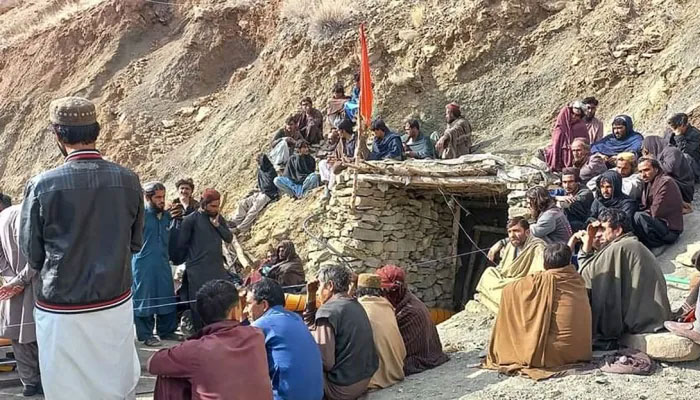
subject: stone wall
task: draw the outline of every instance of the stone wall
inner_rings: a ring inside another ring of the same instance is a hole
[[[354,212],[351,207],[352,183],[346,174],[341,174],[326,209],[320,236],[327,240],[332,247],[344,255],[356,272],[371,272],[382,265],[391,263],[403,267],[406,272],[409,288],[430,307],[452,308],[456,259],[435,260],[455,255],[454,218],[442,195],[438,192],[409,190],[388,185],[359,182],[355,201],[356,207]],[[326,263],[339,263],[338,257],[320,244],[313,244],[309,256],[309,266],[317,268]]]

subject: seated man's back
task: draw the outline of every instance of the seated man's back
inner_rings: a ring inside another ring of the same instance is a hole
[[[252,325],[262,330],[265,336],[265,344],[269,369],[269,375],[272,382],[274,398],[278,400],[317,400],[323,398],[323,368],[320,350],[300,316],[284,309],[285,297],[281,286],[273,280],[268,278],[264,278],[252,286],[248,292],[246,304],[249,318],[254,321]]]
[[[192,338],[172,348],[160,350],[149,359],[147,371],[158,376],[154,399],[159,400],[174,400],[190,398],[186,394],[191,393],[191,399],[247,400],[252,399],[272,399],[272,391],[268,373],[268,367],[263,334],[259,329],[249,326],[242,326],[237,320],[241,315],[237,291],[233,283],[221,280],[207,282],[197,293],[197,308],[206,326]]]
[[[573,363],[590,360],[592,355],[591,322],[591,312],[584,282],[570,263],[571,252],[567,245],[556,243],[547,246],[544,253],[545,271],[525,277],[507,286],[503,291],[501,305],[492,334],[486,363],[487,367],[510,372],[520,370],[536,379],[550,376],[553,372],[549,370]]]

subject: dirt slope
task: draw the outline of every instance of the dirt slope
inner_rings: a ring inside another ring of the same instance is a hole
[[[700,60],[697,55],[700,26],[693,14],[700,0],[681,2],[666,0],[584,0],[579,2],[528,0],[475,1],[273,0],[179,0],[175,6],[138,0],[7,0],[0,2],[0,174],[0,190],[19,196],[28,177],[61,161],[52,139],[46,132],[46,107],[51,98],[67,95],[83,95],[97,102],[103,129],[100,147],[108,157],[135,169],[144,180],[159,178],[171,183],[181,176],[192,176],[202,186],[215,186],[227,194],[227,210],[254,185],[254,159],[302,96],[311,95],[322,108],[332,84],[340,80],[348,87],[358,64],[355,55],[358,22],[367,21],[376,86],[376,114],[384,116],[395,130],[409,113],[421,117],[426,131],[443,128],[443,105],[453,100],[463,104],[480,140],[498,138],[488,149],[520,157],[547,141],[549,128],[560,105],[572,99],[594,94],[601,99],[600,114],[607,124],[616,113],[629,112],[642,132],[659,134],[669,113],[694,110],[700,103]],[[263,217],[282,230],[297,231],[293,204],[277,203]]]

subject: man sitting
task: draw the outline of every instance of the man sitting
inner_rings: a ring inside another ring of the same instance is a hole
[[[405,274],[402,269],[394,265],[386,265],[376,271],[381,280],[383,292],[394,308],[397,322],[406,350],[406,356],[404,362],[404,372],[406,376],[434,368],[446,362],[449,358],[443,351],[439,336],[436,328],[430,317],[429,311],[425,304],[408,290],[405,280]]]
[[[459,105],[455,103],[449,103],[445,109],[445,116],[448,127],[440,137],[430,138],[436,141],[435,145],[438,158],[445,159],[454,159],[471,152],[472,138],[472,128],[468,120],[462,116],[461,110]]]
[[[367,313],[372,329],[373,337],[380,365],[369,383],[369,389],[377,389],[386,388],[404,379],[404,360],[406,356],[406,350],[396,319],[392,305],[382,294],[381,279],[378,275],[365,273],[358,276],[356,294],[359,302]]]
[[[265,336],[265,344],[274,399],[279,400],[293,399],[298,400],[317,400],[323,397],[323,372],[320,350],[303,321],[297,314],[284,309],[285,298],[281,285],[270,279],[264,278],[251,286],[247,292],[246,305],[246,312],[254,327],[261,329]]]
[[[307,297],[304,318],[320,348],[323,364],[325,398],[329,400],[354,400],[366,391],[371,378],[377,370],[379,363],[373,338],[371,325],[365,311],[356,299],[348,295],[352,272],[346,267],[338,265],[328,265],[321,268],[318,274],[318,280],[307,284]],[[321,307],[316,311],[316,294],[320,286]]]
[[[320,185],[320,179],[319,174],[315,172],[316,167],[316,163],[313,157],[309,154],[310,150],[308,143],[302,139],[296,142],[297,153],[290,158],[281,177],[274,178],[273,183],[281,192],[288,195],[293,198],[298,199],[302,198],[310,191]]]
[[[664,174],[658,161],[652,158],[641,158],[639,165],[639,169],[644,185],[641,202],[641,211],[635,213],[633,224],[635,233],[645,245],[651,249],[675,242],[683,231],[683,202],[681,192],[673,178]]]
[[[687,115],[683,113],[679,113],[672,116],[668,121],[668,125],[671,131],[664,139],[673,146],[677,147],[688,159],[692,166],[697,182],[700,178],[700,131],[695,127],[689,124]]]
[[[272,390],[268,372],[268,367],[263,333],[256,328],[242,325],[238,322],[242,313],[236,288],[233,283],[223,280],[215,280],[207,283],[197,292],[196,308],[206,326],[198,333],[185,342],[169,349],[163,349],[154,354],[148,361],[147,371],[154,375],[158,375],[155,388],[154,400],[198,399],[202,398],[227,400],[272,399]]]
[[[626,152],[618,154],[616,161],[616,167],[612,169],[616,171],[620,174],[622,179],[621,188],[622,193],[628,196],[632,199],[638,201],[640,200],[643,187],[643,182],[639,174],[636,173],[637,167],[637,156],[633,153]],[[597,182],[601,175],[599,175],[588,181],[587,186],[591,191],[595,191],[596,189]]]
[[[563,366],[583,361],[589,361],[592,357],[591,310],[585,284],[583,280],[571,263],[571,251],[567,245],[559,243],[547,245],[543,253],[544,271],[523,278],[507,286],[503,291],[500,308],[492,332],[485,367],[510,373],[520,371],[535,379],[541,379],[552,375]]]
[[[232,221],[234,228],[234,233],[245,233],[249,231],[257,217],[267,204],[274,200],[278,199],[279,195],[278,189],[274,184],[274,180],[277,176],[275,169],[267,155],[261,153],[258,157],[257,186],[257,190],[252,191],[238,203],[237,209]]]
[[[634,131],[632,119],[626,115],[619,115],[614,118],[612,126],[612,133],[592,145],[591,150],[592,154],[600,153],[613,161],[618,154],[624,152],[631,152],[636,154],[640,153],[642,145],[643,137],[640,133]]]
[[[398,135],[390,131],[382,119],[375,119],[372,123],[371,128],[374,133],[375,137],[371,152],[368,159],[371,160],[376,160],[391,159],[401,161],[404,159],[403,146],[401,139]]]
[[[304,140],[298,129],[296,119],[293,115],[286,119],[284,128],[277,131],[271,142],[271,150],[269,153],[270,160],[272,161],[276,168],[280,169],[285,166],[290,157],[290,150],[295,148],[297,141]]]
[[[406,157],[418,159],[431,159],[435,158],[435,149],[431,140],[420,132],[420,127],[418,119],[412,119],[405,122],[404,131],[405,129],[406,134],[402,136],[403,148]]]
[[[605,172],[607,168],[604,158],[599,154],[592,155],[590,152],[590,146],[583,138],[577,138],[572,141],[571,149],[573,160],[573,166],[579,169],[581,182],[585,184],[595,176]]]
[[[344,106],[346,102],[351,98],[345,95],[343,84],[339,82],[333,86],[332,98],[328,100],[327,116],[327,120],[330,126],[337,128],[342,121],[346,119],[346,116]]]
[[[582,100],[584,107],[584,116],[583,121],[585,122],[589,136],[589,143],[592,144],[602,139],[604,134],[604,127],[602,122],[597,118],[595,116],[599,102],[595,97],[587,97]]]
[[[503,239],[492,246],[488,254],[490,261],[498,263],[498,267],[488,267],[481,276],[476,289],[479,294],[478,301],[495,313],[498,313],[502,290],[508,284],[533,273],[544,270],[542,256],[545,245],[544,241],[534,237],[530,234],[530,224],[523,217],[516,217],[508,221],[507,227],[508,233],[508,239]]]
[[[602,212],[599,218],[600,230],[592,223],[584,237],[578,260],[583,278],[589,291],[591,302],[594,349],[612,349],[617,347],[617,340],[625,333],[637,334],[655,332],[663,328],[663,324],[670,316],[670,309],[665,278],[655,257],[632,233],[625,212],[615,209],[609,209]],[[602,244],[599,252],[593,252],[593,243],[596,238]]]
[[[323,134],[323,122],[324,118],[322,113],[317,109],[313,107],[311,97],[306,97],[300,101],[300,112],[295,117],[297,128],[303,139],[307,141],[310,144],[317,144],[321,141]]]
[[[326,196],[330,195],[329,191],[335,186],[335,175],[339,174],[344,169],[343,162],[348,163],[355,159],[355,149],[357,142],[357,136],[353,130],[353,123],[349,120],[345,119],[339,125],[337,129],[339,136],[339,140],[334,149],[333,153],[326,159],[319,162],[319,174],[322,181],[326,183]],[[360,152],[360,159],[366,159],[369,153],[368,149],[365,145],[361,145],[359,150]]]
[[[562,173],[561,182],[563,189],[559,189],[554,192],[555,199],[560,207],[562,207],[572,229],[575,232],[585,228],[588,219],[590,215],[591,206],[594,199],[593,193],[581,184],[578,168],[563,168]]]

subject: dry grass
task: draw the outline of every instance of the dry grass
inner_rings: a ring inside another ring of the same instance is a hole
[[[332,36],[346,28],[352,17],[353,9],[350,4],[350,0],[285,0],[283,4],[281,12],[283,17],[291,19],[300,19],[308,21],[310,28],[310,32],[313,37],[322,38]]]
[[[426,6],[421,4],[413,7],[410,13],[410,17],[412,24],[414,28],[418,28],[422,26],[424,22]]]

